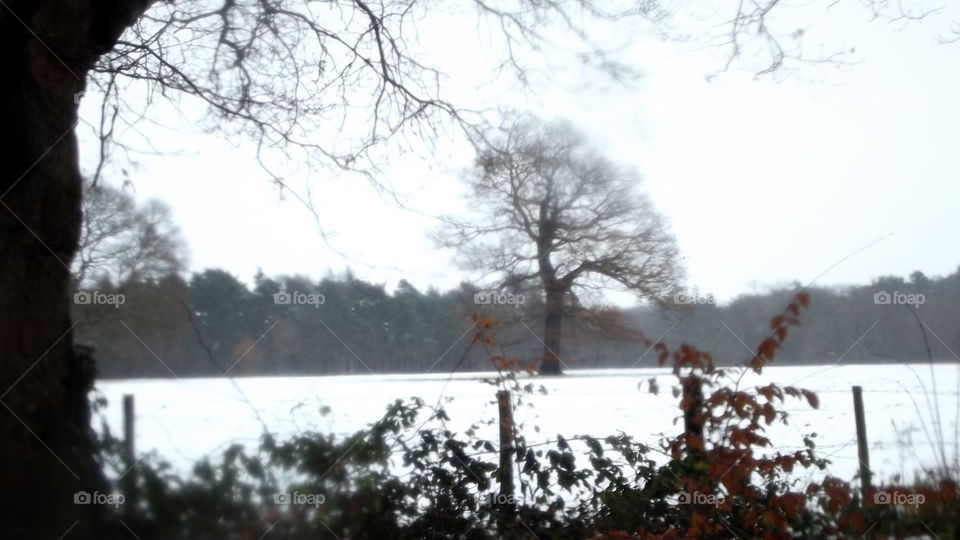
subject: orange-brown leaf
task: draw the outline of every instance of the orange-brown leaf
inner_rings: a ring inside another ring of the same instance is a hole
[[[787,328],[785,327],[777,327],[774,332],[777,339],[781,342],[785,340],[787,333]]]

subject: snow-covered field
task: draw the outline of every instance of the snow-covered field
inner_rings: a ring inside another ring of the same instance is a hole
[[[495,387],[481,381],[491,374],[455,374],[451,380],[448,374],[308,377],[279,377],[101,381],[97,388],[110,402],[102,413],[115,434],[121,434],[121,395],[135,395],[137,452],[155,450],[180,469],[202,456],[216,454],[233,441],[255,445],[265,426],[281,436],[310,430],[346,434],[361,430],[381,417],[387,404],[399,398],[420,397],[432,406],[442,394],[451,421],[448,425],[462,432],[469,424],[496,417]],[[933,378],[929,365],[910,365],[770,367],[759,377],[749,374],[744,380],[746,385],[774,383],[812,389],[820,395],[820,408],[814,411],[803,400],[788,400],[786,408],[791,414],[789,426],[774,426],[768,433],[779,450],[790,451],[802,448],[801,434],[815,432],[819,453],[833,462],[828,472],[851,481],[858,466],[851,385],[863,386],[871,464],[876,478],[885,479],[898,472],[909,476],[920,466],[933,466],[938,409],[949,461],[956,455],[958,409],[958,365],[936,365]],[[623,431],[653,445],[662,433],[674,434],[678,429],[672,422],[680,412],[670,389],[675,380],[668,369],[578,370],[566,376],[530,380],[549,392],[524,398],[534,406],[523,406],[515,412],[529,442],[553,439],[556,434],[605,436]],[[661,389],[657,396],[637,384],[655,376]],[[495,440],[495,429],[488,425],[479,435]]]

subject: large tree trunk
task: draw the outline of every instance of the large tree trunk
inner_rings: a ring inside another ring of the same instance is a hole
[[[70,264],[77,247],[80,225],[81,181],[74,128],[77,118],[77,96],[93,61],[113,43],[122,28],[109,23],[130,22],[130,4],[122,2],[62,1],[5,1],[0,11],[0,222],[0,442],[0,476],[5,480],[0,492],[0,538],[111,538],[105,527],[106,507],[75,503],[75,493],[106,490],[103,475],[93,456],[88,393],[92,383],[92,366],[74,353],[69,308]]]
[[[549,287],[546,292],[545,315],[544,348],[540,369],[540,374],[553,375],[562,374],[560,355],[563,310],[564,290]]]

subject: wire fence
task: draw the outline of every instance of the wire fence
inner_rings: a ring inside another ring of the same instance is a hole
[[[363,430],[381,417],[388,403],[419,395],[429,407],[439,404],[449,412],[451,429],[462,434],[472,423],[496,418],[495,387],[480,382],[491,373],[454,379],[390,376],[384,381],[374,376],[225,379],[193,379],[103,382],[99,386],[110,403],[102,415],[114,432],[120,432],[123,420],[118,409],[122,394],[136,395],[137,448],[141,452],[155,451],[183,468],[203,457],[214,457],[234,443],[255,447],[264,429],[281,436],[300,435],[311,431],[346,436]],[[945,445],[954,456],[960,392],[943,390],[932,392],[930,381],[916,378],[916,369],[903,367],[833,366],[829,377],[809,377],[802,385],[818,393],[821,407],[814,409],[799,401],[787,401],[783,406],[790,424],[769,426],[774,451],[788,453],[805,450],[802,437],[816,432],[816,453],[832,462],[825,473],[849,480],[856,475],[859,462],[850,388],[855,384],[863,386],[871,467],[882,478],[934,465],[935,452]],[[579,378],[575,372],[561,378],[531,379],[535,386],[544,385],[547,393],[525,396],[524,400],[534,406],[517,408],[517,421],[529,444],[546,447],[557,444],[557,433],[572,441],[571,451],[582,456],[590,452],[586,446],[577,443],[577,434],[600,438],[624,432],[655,448],[661,438],[678,434],[683,426],[672,423],[681,412],[668,390],[654,396],[637,385],[655,376],[666,388],[671,377],[666,370],[638,370],[633,374],[620,370],[607,376],[597,371]],[[806,368],[769,368],[769,379],[780,382],[821,370],[820,365]],[[476,435],[491,442],[493,450],[478,450],[476,455],[495,454],[500,450],[494,428],[488,425],[479,427]],[[941,389],[954,388],[956,367],[941,366],[936,373]]]

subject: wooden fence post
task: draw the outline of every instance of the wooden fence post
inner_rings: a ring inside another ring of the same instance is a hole
[[[124,512],[130,516],[136,512],[137,496],[137,476],[135,468],[136,463],[135,448],[135,419],[134,396],[130,394],[123,394],[123,458],[127,469],[120,481],[125,495]]]
[[[134,398],[133,394],[123,394],[123,430],[124,456],[128,462],[128,466],[132,465],[135,459],[135,441]]]
[[[858,448],[858,455],[860,466],[861,490],[864,504],[866,503],[867,494],[871,487],[871,475],[869,461],[869,453],[861,386],[855,385],[852,387],[853,395],[854,407]]]
[[[499,477],[500,491],[495,505],[502,517],[501,522],[501,531],[505,531],[508,523],[512,520],[515,513],[513,467],[515,449],[514,438],[514,423],[512,411],[512,403],[510,391],[502,390],[496,393],[499,411],[500,461]]]

